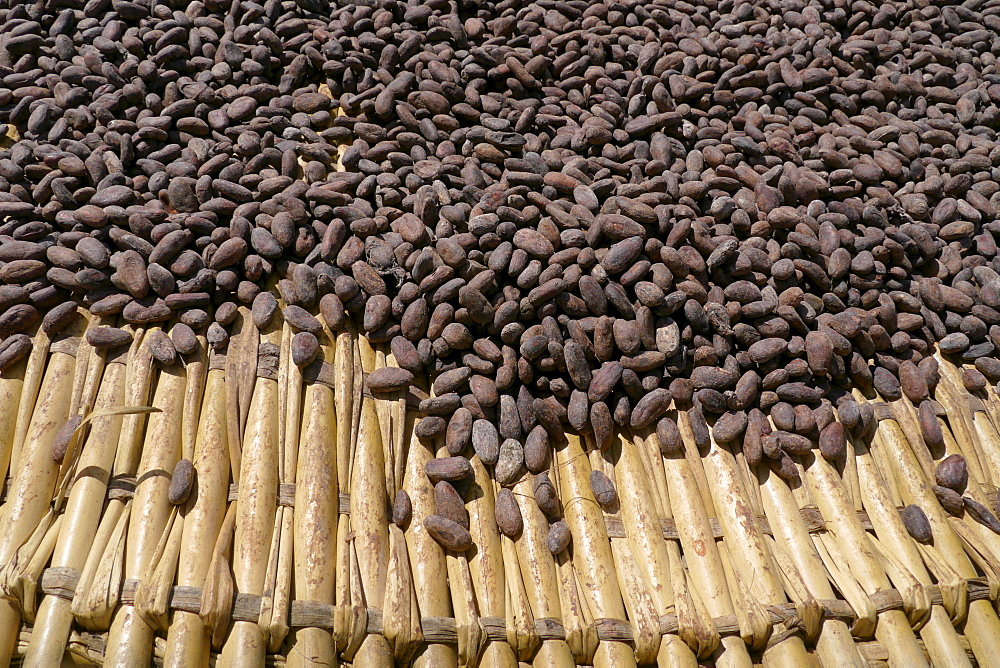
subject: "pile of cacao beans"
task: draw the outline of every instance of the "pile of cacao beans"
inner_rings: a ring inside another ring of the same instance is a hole
[[[443,507],[457,507],[473,450],[505,487],[533,474],[536,498],[554,523],[553,551],[569,543],[547,474],[553,443],[572,430],[604,449],[617,429],[653,431],[667,456],[683,446],[670,406],[686,412],[699,447],[713,439],[742,449],[747,461],[793,479],[800,454],[842,457],[847,429],[863,437],[876,425],[871,404],[853,401],[851,390],[915,402],[929,448],[943,448],[934,350],[968,365],[962,380],[973,393],[1000,379],[1000,263],[997,259],[1000,101],[1000,5],[995,0],[805,1],[361,0],[39,0],[0,6],[0,245],[0,371],[27,356],[36,324],[54,337],[77,317],[77,305],[133,325],[170,324],[148,340],[155,359],[168,366],[196,350],[200,333],[221,353],[242,305],[261,329],[281,318],[296,330],[291,357],[300,367],[314,363],[324,332],[353,327],[374,343],[387,343],[398,365],[367,377],[374,394],[400,392],[427,376],[432,391],[420,400],[419,438],[444,440],[450,454],[428,471]],[[107,326],[87,331],[90,344],[110,350],[133,340],[128,330]],[[456,548],[468,542],[458,511],[432,531]],[[613,503],[613,484],[596,480],[594,493]],[[509,518],[500,527],[516,533],[521,523]]]

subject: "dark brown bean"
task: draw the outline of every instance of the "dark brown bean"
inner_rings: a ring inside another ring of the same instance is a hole
[[[428,533],[445,549],[455,552],[464,552],[472,547],[472,537],[468,530],[455,522],[439,515],[430,515],[424,519],[424,526]]]
[[[937,485],[952,489],[959,493],[963,493],[968,482],[968,470],[966,462],[963,456],[958,454],[954,454],[943,459],[937,466],[935,470],[935,480]]]
[[[925,513],[919,506],[911,504],[905,507],[900,513],[901,518],[907,531],[914,540],[924,544],[930,544],[933,540],[933,535],[930,523]]]
[[[193,488],[196,473],[192,462],[188,459],[181,459],[176,464],[172,474],[168,491],[168,499],[171,504],[176,505],[183,505],[188,499]]]
[[[496,496],[495,503],[495,518],[500,531],[505,535],[511,538],[516,538],[521,532],[523,528],[523,520],[519,507],[512,491],[506,488],[501,488]]]

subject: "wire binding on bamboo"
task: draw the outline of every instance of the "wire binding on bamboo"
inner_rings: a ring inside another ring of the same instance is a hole
[[[549,475],[573,538],[569,550],[553,557],[545,545],[549,522],[536,503],[529,473],[511,486],[524,526],[514,538],[500,533],[493,513],[498,487],[487,465],[472,456],[473,476],[462,489],[475,545],[468,553],[447,552],[427,533],[422,520],[435,512],[434,492],[423,468],[444,446],[415,438],[416,404],[430,392],[425,378],[409,391],[375,397],[366,391],[366,374],[395,363],[385,346],[372,346],[354,331],[326,332],[318,360],[301,370],[290,363],[288,325],[278,322],[259,332],[243,310],[226,351],[201,350],[169,368],[154,366],[139,328],[128,350],[103,352],[85,345],[85,328],[104,324],[83,311],[77,327],[52,341],[39,331],[32,355],[0,376],[0,504],[0,660],[52,666],[68,653],[77,661],[205,666],[213,657],[224,665],[519,665],[699,665],[802,665],[814,658],[825,665],[888,663],[987,665],[1000,650],[1000,538],[979,522],[945,513],[931,490],[937,460],[958,452],[970,463],[969,497],[995,508],[1000,470],[1000,398],[991,387],[972,397],[961,384],[960,370],[943,358],[935,398],[943,408],[944,449],[932,452],[922,441],[913,404],[870,396],[879,425],[870,438],[849,438],[847,457],[832,463],[811,454],[794,457],[799,480],[788,483],[765,465],[750,467],[738,446],[713,442],[699,451],[683,411],[676,412],[685,448],[664,458],[652,433],[620,433],[604,453],[585,435],[568,434],[554,444]],[[910,538],[897,511],[915,503],[928,515],[934,540],[925,546]],[[175,465],[189,459],[196,474],[189,497],[174,506],[167,497]],[[600,507],[589,485],[592,470],[606,474],[619,491],[614,507]],[[72,416],[80,416],[62,464],[51,458],[55,435]],[[409,495],[413,516],[405,526],[390,524],[392,500],[401,489]]]

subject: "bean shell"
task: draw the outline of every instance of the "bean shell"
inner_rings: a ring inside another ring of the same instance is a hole
[[[935,470],[935,480],[937,485],[955,490],[957,492],[962,493],[968,482],[968,470],[966,462],[963,456],[959,454],[954,454],[943,459],[938,465]]]
[[[32,339],[28,336],[24,334],[13,334],[0,342],[0,372],[1,372],[11,367],[30,353],[33,346]]]
[[[439,515],[430,515],[424,519],[424,526],[428,533],[445,549],[455,552],[464,552],[472,547],[472,538],[470,532],[459,524]]]
[[[149,332],[145,338],[145,344],[153,358],[162,365],[168,366],[176,361],[177,353],[174,343],[166,333],[159,329],[154,329]]]
[[[836,460],[841,456],[846,447],[846,432],[843,424],[838,422],[832,422],[825,427],[820,433],[819,440],[819,448],[822,455],[829,460]]]
[[[531,473],[539,473],[547,467],[548,463],[550,446],[548,433],[542,425],[537,425],[528,435],[525,441],[524,448],[524,460],[525,466]]]
[[[556,518],[560,516],[560,505],[556,491],[553,484],[545,473],[535,475],[533,490],[534,497],[537,505],[548,518]]]
[[[177,462],[172,475],[168,490],[168,499],[171,504],[176,505],[183,505],[187,500],[194,485],[195,470],[190,459],[182,459]]]
[[[930,523],[924,511],[917,505],[909,504],[900,513],[901,518],[907,531],[914,540],[924,544],[930,544],[933,540],[933,535]]]
[[[521,512],[513,493],[509,488],[501,488],[496,496],[495,503],[495,516],[498,527],[503,534],[511,538],[516,538],[521,532],[523,528],[523,520]]]
[[[466,458],[458,456],[438,458],[429,461],[425,467],[426,473],[433,484],[443,480],[451,482],[461,480],[472,474],[472,468],[470,462]]]
[[[379,394],[395,392],[406,388],[413,382],[414,378],[413,374],[408,370],[398,367],[384,367],[374,371],[367,376],[366,383],[370,392]]]
[[[469,529],[469,515],[463,500],[450,482],[440,481],[434,485],[435,506],[437,514],[459,524],[465,529]]]
[[[404,489],[400,489],[396,494],[394,499],[392,511],[392,521],[398,527],[405,530],[408,525],[412,515],[412,503],[409,495]]]
[[[429,416],[419,420],[414,427],[414,433],[420,440],[432,440],[444,434],[447,427],[447,421],[443,418],[439,416]]]
[[[548,534],[546,540],[546,544],[550,552],[554,555],[558,555],[568,548],[572,538],[572,535],[568,525],[562,521],[558,521],[550,525]]]
[[[683,443],[680,431],[675,421],[670,416],[665,416],[659,420],[656,431],[658,443],[662,454],[667,455],[671,455],[681,451],[683,448]]]
[[[589,477],[592,492],[600,506],[607,512],[611,512],[617,499],[617,493],[613,482],[603,471],[593,470]]]
[[[924,441],[929,448],[940,449],[945,447],[944,433],[938,418],[932,401],[926,399],[920,403],[918,410],[918,420]]]
[[[95,348],[100,349],[109,349],[130,343],[133,339],[132,334],[120,328],[105,327],[89,328],[86,335],[88,343]]]
[[[969,497],[965,496],[963,499],[963,503],[968,514],[976,521],[985,526],[995,533],[1000,534],[1000,521],[987,507],[980,503]]]
[[[954,490],[949,488],[933,485],[932,488],[941,506],[948,512],[954,515],[961,515],[965,508],[962,496]]]
[[[495,475],[497,482],[501,485],[512,485],[520,479],[524,470],[524,451],[521,443],[513,439],[507,439],[501,444],[497,463],[495,469]]]
[[[80,425],[83,419],[82,415],[74,415],[67,419],[54,437],[52,447],[52,457],[54,461],[62,463],[67,452],[74,432]]]

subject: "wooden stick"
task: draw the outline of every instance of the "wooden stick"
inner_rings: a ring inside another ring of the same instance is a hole
[[[306,388],[297,464],[294,527],[295,600],[313,601],[332,605],[335,601],[335,560],[330,548],[337,544],[337,528],[339,507],[337,453],[338,424],[333,390],[319,383],[313,383]],[[338,661],[335,642],[329,630],[314,627],[297,630],[287,658],[289,667],[316,665],[337,666]],[[335,360],[334,345],[323,344],[321,348],[324,359],[332,364]]]
[[[278,445],[278,382],[274,380],[258,376],[252,397],[241,452],[241,465],[239,475],[240,496],[236,511],[232,566],[234,584],[238,592],[262,595],[274,525],[277,496],[279,458]],[[267,639],[263,630],[255,623],[236,621],[226,640],[219,659],[224,666],[263,667],[266,659]],[[272,323],[271,330],[263,333],[263,340],[276,345],[280,340],[280,330]]]
[[[866,510],[881,544],[885,550],[891,548],[896,559],[923,585],[932,585],[932,580],[924,565],[917,543],[910,538],[897,511],[888,498],[875,469],[875,461],[865,447],[858,445],[857,467],[862,483],[861,489]],[[970,665],[959,641],[959,637],[947,614],[941,607],[935,606],[929,613],[929,618],[919,631],[933,665]],[[900,583],[893,579],[899,589]]]
[[[230,474],[227,440],[225,374],[220,368],[208,372],[192,462],[197,473],[194,486],[184,509],[184,523],[177,574],[178,586],[203,587],[208,573],[213,546],[222,526],[227,506],[228,485]],[[163,666],[174,668],[202,664],[208,660],[210,645],[209,632],[200,616],[195,612],[175,611],[168,633]]]
[[[51,355],[44,377],[41,381],[37,404],[32,407],[30,423],[25,426],[23,445],[16,466],[12,460],[12,475],[8,498],[0,523],[0,564],[8,563],[22,543],[29,538],[48,511],[59,468],[52,456],[52,444],[56,434],[67,418],[70,405],[76,361],[71,355],[56,352]],[[10,599],[0,599],[0,666],[10,662],[16,643],[21,621],[20,611]]]
[[[433,451],[410,431],[409,449],[403,486],[410,497],[412,506],[412,517],[405,533],[417,602],[421,616],[451,616],[451,600],[448,588],[444,551],[424,528],[423,520],[435,512],[433,489],[425,472],[425,464],[435,457]],[[440,666],[458,666],[457,655],[455,646],[429,642],[414,660],[414,668],[436,668]]]
[[[649,487],[647,470],[643,467],[640,454],[646,441],[656,438],[654,433],[628,438],[623,434],[614,440],[609,452],[610,460],[614,465],[615,482],[630,551],[634,555],[645,555],[643,559],[634,560],[641,572],[646,586],[653,598],[657,616],[665,615],[675,607],[675,597],[670,576],[670,560],[666,542],[656,531],[659,521]],[[663,635],[657,658],[658,662],[676,666],[697,665],[697,658],[689,646],[676,635]]]
[[[124,575],[128,578],[141,578],[147,573],[168,523],[173,508],[167,499],[169,481],[168,472],[172,471],[180,458],[183,411],[186,379],[182,370],[177,367],[163,370],[159,375],[152,405],[162,411],[151,415],[138,469],[137,483],[129,520]],[[124,606],[115,613],[108,637],[106,660],[112,663],[151,655],[154,630],[132,606]]]
[[[822,457],[813,457],[805,469],[806,479],[814,491],[813,495],[829,529],[827,549],[836,545],[842,554],[842,566],[847,567],[868,594],[885,589],[891,588],[891,584],[876,559],[866,535],[832,467]],[[877,638],[886,645],[894,661],[916,665],[926,665],[926,660],[918,645],[904,613],[900,611],[888,611],[878,616],[878,623],[875,633]]]
[[[22,467],[21,455],[40,396],[39,394],[47,362],[52,362],[49,358],[49,346],[51,342],[47,334],[40,327],[33,336],[32,349],[27,360],[23,385],[20,393],[15,432],[10,461],[10,472],[18,471]],[[80,323],[74,323],[72,331],[66,333],[67,338],[80,335]],[[75,373],[75,358],[71,373]],[[68,392],[72,393],[72,381]]]
[[[124,417],[118,414],[96,419],[91,423],[90,433],[81,453],[74,482],[64,513],[65,520],[50,565],[79,570],[83,568],[101,518],[101,513]],[[61,661],[70,634],[73,618],[70,601],[56,596],[45,596],[39,609],[25,661],[29,665],[55,665]],[[124,395],[125,366],[121,364],[110,364],[105,369],[95,408],[99,410],[111,409],[123,405]]]
[[[975,577],[976,573],[963,542],[966,538],[959,538],[953,529],[957,526],[939,505],[911,452],[906,446],[906,440],[896,420],[881,420],[873,444],[883,448],[890,454],[894,463],[892,468],[903,495],[903,502],[917,504],[923,509],[931,525],[934,536],[934,549],[942,553],[946,561],[964,578]],[[982,606],[977,603],[970,605],[966,631],[977,657],[986,658],[1000,653],[1000,621],[991,606]],[[950,425],[965,424],[959,417],[952,421],[949,413]],[[973,443],[968,443],[964,451],[974,447]],[[957,520],[960,524],[970,520]]]
[[[588,605],[596,617],[624,619],[626,614],[617,579],[606,530],[599,507],[590,488],[589,479],[590,470],[579,437],[567,433],[566,444],[556,448],[556,461],[559,468],[559,488],[566,521],[572,535],[572,558],[574,568],[587,583],[587,587],[583,592]],[[634,666],[636,659],[628,644],[601,640],[594,658],[594,666]]]
[[[762,503],[776,542],[781,550],[792,563],[812,596],[817,599],[834,599],[835,595],[824,566],[809,535],[795,498],[787,483],[776,475],[769,467],[761,466],[758,470]],[[867,665],[858,652],[852,639],[849,627],[842,620],[826,619],[822,623],[822,630],[816,642],[816,648],[824,664],[837,664],[853,668],[860,668]]]
[[[734,558],[731,567],[737,586],[732,588],[738,590],[744,588],[738,583],[745,583],[744,605],[752,600],[762,605],[780,605],[787,601],[776,576],[774,563],[764,543],[736,471],[735,458],[730,450],[720,445],[712,438],[708,451],[702,461],[723,529],[727,550]],[[791,636],[768,647],[765,653],[774,665],[797,666],[807,661],[807,653],[799,637]],[[753,649],[762,650],[771,630],[769,616],[763,627],[765,634],[756,631],[748,643]],[[766,617],[766,612],[760,607],[758,611]]]
[[[385,451],[374,399],[369,396],[360,399],[361,411],[357,442],[351,474],[351,529],[364,600],[376,605],[385,600],[386,576],[388,565],[388,525],[385,471]],[[353,660],[361,665],[392,665],[392,650],[384,636],[366,635]],[[364,337],[357,337],[363,371],[368,374],[375,370],[375,352]]]
[[[686,454],[665,457],[664,462],[673,517],[677,525],[688,574],[698,597],[713,617],[735,614],[720,556],[709,523],[706,508],[711,508],[712,502],[706,479],[704,495],[698,482],[699,478],[705,479],[686,412],[678,413],[678,423],[685,446]],[[741,638],[722,638],[720,647],[714,656],[720,665],[749,666],[750,660],[746,646]],[[696,471],[701,471],[701,476],[696,475]]]

